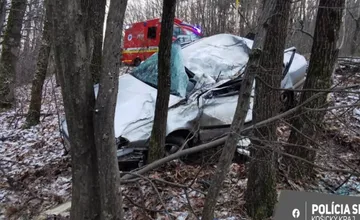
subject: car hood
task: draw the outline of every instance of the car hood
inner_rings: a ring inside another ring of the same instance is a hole
[[[115,133],[115,137],[124,136],[129,136],[130,140],[131,141],[135,140],[144,136],[148,136],[148,130],[146,125],[152,124],[154,113],[157,94],[157,89],[154,88],[142,82],[131,75],[127,74],[119,77],[119,90],[117,98],[115,113],[114,125]],[[173,106],[183,99],[183,98],[174,95],[170,95],[169,103],[169,107]]]
[[[119,77],[118,92],[115,111],[114,122],[114,127],[115,137],[123,136],[130,141],[143,140],[147,139],[149,137],[152,126],[153,119],[157,94],[157,89],[154,88],[146,84],[129,74],[126,74]],[[173,106],[185,98],[172,95],[170,95],[169,102],[169,107]],[[62,120],[62,131],[69,137],[66,120]],[[94,87],[95,96],[97,97],[99,86],[97,83]]]

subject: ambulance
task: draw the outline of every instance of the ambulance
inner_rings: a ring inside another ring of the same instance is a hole
[[[124,64],[138,66],[143,61],[158,51],[158,46],[160,41],[161,19],[157,18],[141,22],[134,23],[130,25],[125,25],[125,33],[123,41],[123,47],[121,48],[121,52],[122,56],[121,60]],[[197,27],[186,23],[179,19],[175,18],[174,20],[173,37],[173,41],[177,40],[182,45],[186,44],[201,38],[202,36],[201,30]]]

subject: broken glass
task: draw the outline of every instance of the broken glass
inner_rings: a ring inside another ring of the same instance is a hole
[[[189,79],[185,71],[180,44],[174,43],[171,49],[171,56],[170,61],[171,65],[170,69],[171,77],[171,81],[170,94],[178,96],[185,97]],[[159,87],[158,86],[158,53],[156,53],[150,57],[133,70],[132,75],[141,81],[155,88]]]

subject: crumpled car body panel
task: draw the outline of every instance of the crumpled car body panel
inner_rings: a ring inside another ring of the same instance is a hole
[[[203,110],[202,114],[203,114],[200,120],[200,124],[204,127],[214,126],[229,125],[232,123],[238,100],[238,95],[231,96],[212,99],[205,100],[204,106],[202,106]],[[253,96],[250,101],[251,106],[248,111],[247,115],[244,122],[249,122],[252,120],[252,116]]]
[[[171,56],[171,79],[177,81],[172,83],[172,93],[170,97],[167,125],[167,135],[178,130],[187,130],[191,132],[197,132],[198,127],[217,127],[232,124],[238,98],[238,92],[241,85],[241,74],[245,69],[253,41],[229,34],[219,34],[199,40],[188,45],[181,49],[178,45],[173,45]],[[115,114],[115,136],[124,138],[130,142],[147,141],[150,137],[154,116],[157,91],[157,54],[142,63],[130,74],[119,76],[119,86]],[[292,88],[304,79],[307,66],[305,58],[289,49],[284,52],[284,65],[292,61],[289,71],[280,84],[282,88]],[[251,122],[254,93],[253,89],[248,112],[245,122]],[[192,84],[190,77],[197,82],[188,92],[188,86]],[[62,130],[67,134],[66,120],[62,125]],[[95,85],[95,95],[99,86]],[[189,77],[189,72],[194,75]]]
[[[149,128],[151,132],[157,93],[156,89],[142,82],[131,75],[127,74],[119,77],[119,90],[117,99],[117,103],[115,111],[115,118],[114,125],[116,137],[122,136],[126,136],[129,141],[143,140],[149,137]],[[170,107],[178,103],[182,98],[174,95],[170,95],[169,106]]]
[[[307,62],[304,56],[302,56],[299,54],[295,53],[290,67],[288,73],[281,82],[281,88],[288,89],[296,89],[298,88],[304,83],[306,74],[307,66]],[[296,48],[289,48],[284,54],[284,63],[287,63],[291,59],[292,51]]]
[[[229,79],[235,75],[240,71],[243,72],[245,66],[248,60],[248,55],[253,44],[251,40],[228,34],[220,34],[205,38],[188,45],[181,50],[184,58],[184,65],[195,74],[198,75],[205,74],[217,80]]]
[[[249,54],[253,44],[252,40],[229,34],[220,34],[204,38],[188,45],[181,50],[184,58],[184,65],[196,75],[206,74],[214,79],[220,80],[233,78],[244,71],[249,58]],[[281,87],[287,89],[296,87],[296,85],[303,83],[305,78],[305,74],[307,67],[307,62],[304,56],[297,53],[295,53],[290,67],[288,73],[281,82]],[[290,61],[294,47],[284,50],[284,64],[286,64]]]

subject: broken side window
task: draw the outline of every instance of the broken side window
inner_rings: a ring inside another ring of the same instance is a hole
[[[237,79],[232,80],[225,83],[219,86],[214,89],[206,96],[205,95],[205,99],[210,99],[215,98],[226,97],[231,96],[238,95],[240,88],[241,88],[242,80],[241,78],[237,78]]]

